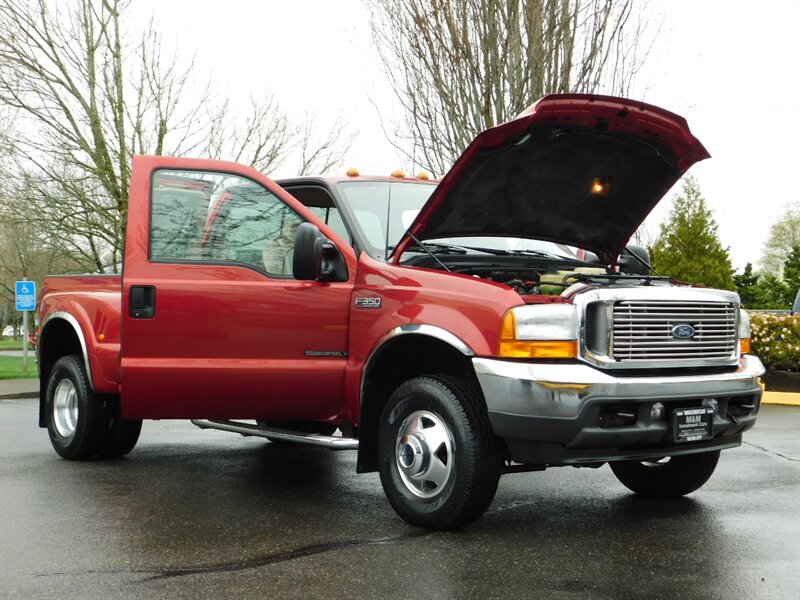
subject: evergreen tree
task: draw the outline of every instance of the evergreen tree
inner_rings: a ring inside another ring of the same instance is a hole
[[[748,262],[741,274],[735,274],[733,278],[736,289],[740,297],[742,304],[747,308],[754,308],[757,300],[757,285],[759,280],[759,276],[753,272],[752,264]]]
[[[735,289],[732,267],[727,249],[723,247],[717,233],[718,226],[700,191],[697,181],[690,176],[684,179],[682,192],[675,198],[667,220],[661,224],[659,237],[650,250],[653,266],[662,274],[683,282],[730,290]]]
[[[787,285],[790,297],[790,302],[793,302],[795,296],[800,288],[800,243],[793,245],[783,266],[783,276],[785,284]]]
[[[769,310],[787,310],[790,306],[788,286],[776,276],[770,273],[761,276],[754,290],[755,300],[751,308]]]

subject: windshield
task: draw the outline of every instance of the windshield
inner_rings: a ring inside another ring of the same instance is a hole
[[[357,225],[370,247],[366,249],[375,258],[385,258],[387,249],[395,246],[435,188],[435,184],[379,181],[355,181],[339,183],[338,187],[355,218]]]
[[[368,245],[367,252],[375,258],[384,259],[389,251],[396,246],[435,188],[435,184],[407,182],[371,181],[350,181],[337,184],[342,196],[355,218],[356,223]],[[450,246],[457,247],[467,253],[530,253],[550,255],[559,258],[576,259],[575,255],[565,246],[539,240],[511,237],[471,236],[424,240],[427,246]],[[418,252],[411,246],[409,252]]]

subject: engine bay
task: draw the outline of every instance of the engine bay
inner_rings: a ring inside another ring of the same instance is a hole
[[[505,256],[501,257],[493,256],[416,255],[403,261],[403,265],[442,270],[483,279],[505,285],[515,290],[520,296],[539,295],[560,295],[578,282],[591,287],[630,286],[668,284],[671,280],[667,277],[638,275],[612,271],[602,266],[575,260]]]

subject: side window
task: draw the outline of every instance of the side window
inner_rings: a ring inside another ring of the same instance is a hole
[[[334,208],[329,209],[328,219],[325,221],[331,228],[345,240],[350,240],[350,236],[338,209]]]
[[[242,177],[222,173],[191,171],[160,170],[154,175],[151,200],[150,259],[159,262],[227,263],[248,265],[273,275],[291,276],[295,230],[303,219],[262,186]]]
[[[323,207],[309,206],[305,205],[307,209],[330,227],[345,240],[350,241],[350,236],[338,209],[334,207]]]

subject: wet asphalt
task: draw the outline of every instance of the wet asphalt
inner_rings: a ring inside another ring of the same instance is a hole
[[[266,441],[220,432],[199,430],[187,422],[146,422],[137,448],[124,460],[77,463],[61,460],[51,449],[46,432],[37,428],[35,400],[0,401],[0,598],[581,598],[738,598],[797,599],[800,595],[800,407],[766,406],[742,447],[723,452],[718,469],[707,485],[687,498],[671,501],[642,500],[628,493],[608,469],[563,469],[503,476],[494,504],[480,521],[458,532],[433,533],[408,526],[396,516],[384,498],[377,474],[355,475],[355,453],[274,445]]]

